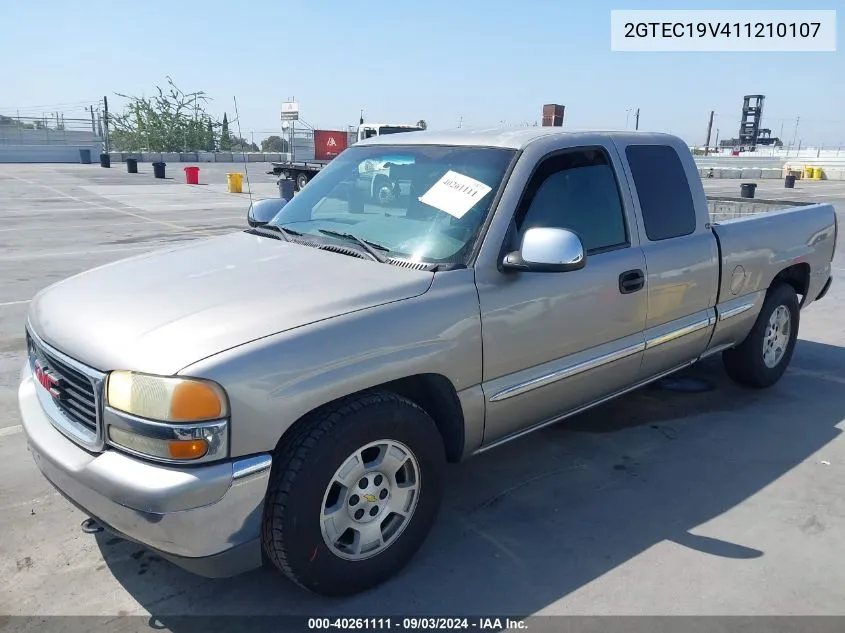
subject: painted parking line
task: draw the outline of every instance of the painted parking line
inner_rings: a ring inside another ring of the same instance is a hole
[[[0,437],[3,437],[13,435],[22,432],[22,425],[16,425],[14,426],[0,428]]]
[[[148,222],[145,220],[133,221],[103,223],[96,222],[85,224],[61,225],[62,232],[68,229],[102,228],[126,226],[128,227],[135,226],[145,226]],[[242,214],[205,218],[186,218],[180,219],[184,224],[191,223],[219,223],[239,220],[243,220]],[[0,233],[16,232],[23,231],[45,231],[55,229],[55,225],[42,225],[38,226],[21,226],[6,228],[0,228]],[[208,229],[213,229],[218,228],[210,225]]]
[[[105,209],[118,213],[155,223],[180,230],[188,230],[183,226],[162,220],[153,219],[146,216],[107,205],[87,200],[68,194],[48,185],[11,175],[10,177],[33,186],[40,187],[66,197],[66,198],[82,204],[89,205],[94,208]]]
[[[26,300],[11,301],[5,302],[0,302],[0,307],[17,305],[21,305],[29,303],[31,300],[28,299]]]

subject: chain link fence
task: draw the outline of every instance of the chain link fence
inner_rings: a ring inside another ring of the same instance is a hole
[[[24,117],[0,115],[0,145],[34,145],[41,146],[45,145],[66,146],[89,145],[102,141],[102,124],[95,119],[66,118],[62,116],[50,117]]]

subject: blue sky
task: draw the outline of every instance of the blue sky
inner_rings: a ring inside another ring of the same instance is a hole
[[[233,96],[237,97],[243,135],[258,138],[279,130],[279,104],[290,96],[299,100],[302,118],[320,127],[335,128],[356,123],[361,108],[369,121],[412,122],[424,118],[432,129],[465,126],[532,123],[540,117],[542,103],[564,103],[567,126],[625,128],[628,108],[641,108],[640,128],[676,133],[691,143],[703,143],[709,110],[714,110],[721,138],[736,135],[743,94],[765,94],[764,125],[789,140],[800,115],[799,138],[806,144],[845,145],[845,47],[840,25],[835,53],[631,53],[610,51],[610,10],[672,8],[841,9],[841,1],[820,0],[811,4],[780,1],[735,3],[710,0],[705,3],[542,0],[443,0],[376,2],[287,2],[283,0],[96,2],[62,0],[0,3],[0,56],[5,62],[0,114],[62,110],[79,115],[79,104],[108,95],[112,110],[121,103],[113,93],[150,94],[170,75],[183,90],[203,90],[215,99],[209,108],[219,116],[233,111]]]

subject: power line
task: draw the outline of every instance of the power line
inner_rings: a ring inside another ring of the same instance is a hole
[[[81,106],[88,105],[93,102],[99,102],[101,99],[90,99],[90,100],[74,102],[67,102],[48,104],[37,105],[15,106],[0,106],[0,110],[26,110],[49,109],[60,107]]]

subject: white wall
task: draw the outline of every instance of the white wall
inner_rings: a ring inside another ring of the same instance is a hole
[[[80,149],[89,149],[91,153],[91,163],[99,163],[99,156],[102,146],[98,142],[86,145],[0,145],[0,163],[80,163]]]

